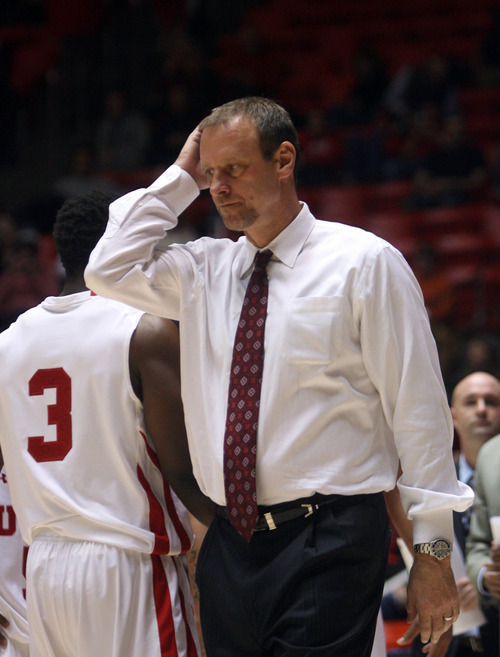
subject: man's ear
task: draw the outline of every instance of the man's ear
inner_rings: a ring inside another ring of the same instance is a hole
[[[456,431],[456,419],[455,412],[453,406],[451,406],[450,409],[451,415],[452,417],[454,430]]]
[[[291,176],[293,177],[296,158],[296,153],[295,148],[292,143],[284,140],[277,150],[275,156],[275,160],[278,165],[278,172],[281,178],[285,178]]]

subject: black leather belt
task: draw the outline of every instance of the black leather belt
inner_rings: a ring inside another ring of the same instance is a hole
[[[305,498],[268,507],[259,507],[259,516],[254,531],[264,531],[273,530],[283,523],[301,517],[305,518],[317,512],[320,507],[334,502],[340,500],[345,500],[347,496],[335,495],[321,495],[317,494],[309,498]],[[218,515],[227,518],[226,508],[223,506],[218,506],[216,511]]]
[[[279,525],[285,522],[301,517],[305,518],[315,513],[319,509],[320,503],[304,503],[297,507],[286,510],[274,512],[272,511],[268,511],[259,516],[254,531],[259,531],[274,530]]]

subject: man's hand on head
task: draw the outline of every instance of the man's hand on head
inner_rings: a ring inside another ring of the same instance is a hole
[[[190,174],[197,184],[200,190],[209,188],[209,180],[201,166],[200,159],[200,144],[202,131],[198,126],[188,137],[175,163],[177,165]]]

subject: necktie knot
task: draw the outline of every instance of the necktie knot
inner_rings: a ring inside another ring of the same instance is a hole
[[[254,263],[254,269],[258,271],[265,269],[272,255],[272,251],[268,249],[257,252],[255,256]]]

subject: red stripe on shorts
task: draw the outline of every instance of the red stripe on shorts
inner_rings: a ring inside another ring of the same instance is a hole
[[[178,657],[179,654],[178,649],[172,612],[172,605],[168,583],[167,576],[160,556],[152,553],[151,558],[153,574],[153,592],[155,604],[159,635],[161,655],[163,657]]]
[[[151,488],[149,481],[147,480],[141,467],[137,464],[137,472],[138,478],[147,495],[149,504],[149,520],[150,528],[155,536],[155,542],[153,554],[168,554],[170,550],[170,542],[166,527],[163,506],[155,496]]]
[[[198,657],[198,652],[195,641],[193,637],[186,612],[186,602],[183,593],[182,589],[179,585],[179,594],[182,613],[186,629],[187,653],[187,657]],[[177,570],[182,569],[183,566],[179,559],[175,558],[174,557]],[[179,580],[181,579],[181,575],[179,573]]]
[[[173,525],[181,543],[181,553],[187,552],[191,547],[191,540],[177,512],[172,496],[170,487],[163,477],[165,503],[169,517]],[[148,442],[144,433],[140,432],[141,436],[143,437],[147,452],[153,464],[161,471],[159,460],[157,455]],[[155,546],[154,553],[162,553]],[[161,539],[161,535],[157,538]]]

